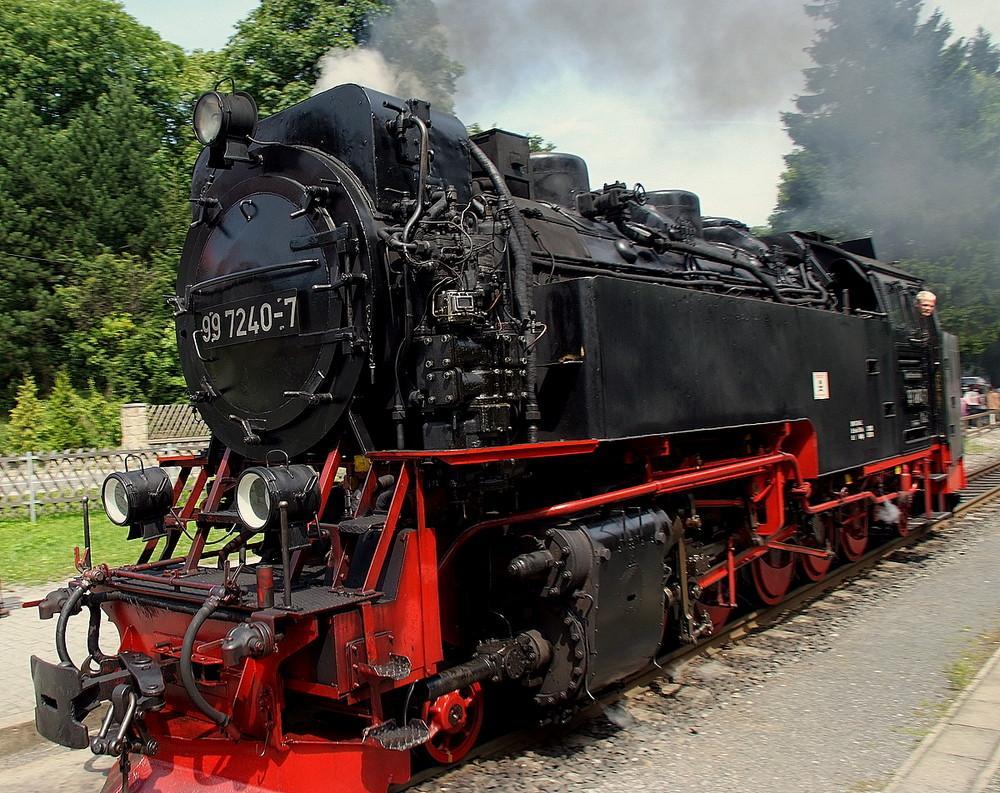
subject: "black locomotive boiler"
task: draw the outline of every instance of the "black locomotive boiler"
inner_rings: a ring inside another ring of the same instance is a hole
[[[57,615],[58,665],[33,658],[38,730],[53,741],[121,758],[107,790],[183,790],[223,782],[249,790],[382,791],[409,778],[415,763],[459,761],[483,733],[517,720],[561,720],[606,687],[628,680],[678,645],[707,638],[746,601],[780,602],[797,577],[820,579],[838,561],[863,555],[872,534],[904,532],[911,517],[948,509],[963,483],[955,340],[913,309],[919,281],[874,257],[869,240],[839,243],[810,232],[755,236],[739,221],[702,216],[696,194],[613,184],[592,190],[584,161],[569,154],[529,152],[527,138],[496,130],[469,137],[459,120],[421,103],[345,84],[258,122],[252,97],[210,92],[197,103],[194,126],[205,147],[193,173],[192,220],[171,302],[189,396],[214,434],[203,455],[162,458],[174,479],[144,468],[113,475],[103,488],[107,514],[140,542],[137,564],[113,568],[85,560],[78,578],[40,603],[42,616]],[[82,608],[90,613],[91,659],[77,668],[67,650],[64,634]],[[118,653],[103,655],[98,637],[106,616],[117,629]],[[91,737],[81,718],[110,698],[100,733]]]

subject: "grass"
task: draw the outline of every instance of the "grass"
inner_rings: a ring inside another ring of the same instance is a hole
[[[945,716],[958,695],[968,687],[983,666],[1000,646],[1000,628],[973,636],[958,658],[946,666],[943,671],[948,682],[949,691],[939,700],[922,700],[913,713],[923,722],[923,726],[894,728],[894,731],[913,738],[917,744],[930,732],[936,722]],[[964,631],[972,631],[967,626]]]
[[[936,700],[925,699],[920,701],[913,714],[925,723],[921,726],[908,726],[894,729],[894,731],[912,738],[916,745],[928,735],[934,725],[939,720],[946,714],[954,698],[950,695],[942,699]]]
[[[936,722],[945,716],[959,694],[967,688],[984,665],[1000,646],[1000,628],[974,636],[959,657],[945,667],[944,672],[949,684],[949,691],[940,700],[923,700],[913,712],[924,723],[922,727],[894,727],[893,731],[910,737],[915,747],[931,732]],[[850,788],[848,793],[872,793],[883,790],[889,783],[890,777],[859,780]],[[969,626],[962,629],[971,632]]]
[[[36,584],[57,581],[71,576],[75,573],[73,547],[83,545],[82,514],[42,516],[33,524],[27,520],[0,520],[0,577],[4,584]],[[94,561],[100,563],[121,564],[135,561],[141,549],[141,541],[126,541],[127,528],[112,525],[99,506],[91,512],[91,529]]]
[[[877,793],[884,790],[891,780],[891,777],[885,776],[862,780],[853,784],[847,793]]]
[[[951,689],[958,693],[968,687],[978,672],[1000,646],[1000,629],[978,635],[963,652],[960,657],[946,667],[945,672]]]

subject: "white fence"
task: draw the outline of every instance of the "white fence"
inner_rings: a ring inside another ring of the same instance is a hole
[[[156,465],[156,454],[196,452],[204,448],[209,438],[208,428],[191,405],[150,405],[132,402],[121,407],[123,449],[74,450],[52,453],[31,453],[0,458],[0,519],[27,517],[34,523],[38,515],[78,509],[83,496],[98,497],[101,485],[108,474],[125,469],[125,458],[135,454],[144,465]],[[130,466],[138,465],[138,461],[132,459]]]
[[[108,474],[125,469],[126,456],[135,455],[146,466],[156,465],[156,455],[166,453],[195,453],[204,449],[203,443],[130,450],[74,450],[57,453],[31,454],[0,458],[0,518],[29,517],[33,523],[39,514],[47,514],[78,509],[83,496],[98,498],[101,485]],[[130,467],[137,466],[139,461],[133,459],[129,461]]]

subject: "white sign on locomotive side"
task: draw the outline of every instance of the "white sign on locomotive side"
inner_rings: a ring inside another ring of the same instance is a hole
[[[875,430],[874,425],[870,424],[865,425],[864,420],[852,420],[850,423],[850,439],[853,441],[858,441],[875,438]]]
[[[829,379],[828,372],[812,372],[814,400],[825,400],[830,398]]]

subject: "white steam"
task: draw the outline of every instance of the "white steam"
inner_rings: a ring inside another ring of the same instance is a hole
[[[353,49],[333,48],[320,60],[320,76],[313,91],[314,94],[345,83],[354,83],[395,96],[404,98],[425,96],[426,90],[421,81],[413,74],[400,70],[386,60],[382,53],[377,50],[365,47],[358,47]]]

